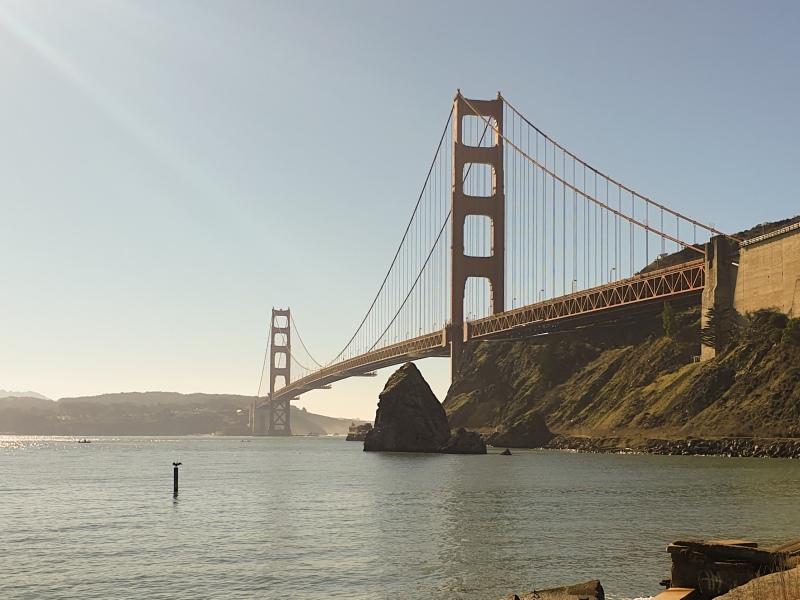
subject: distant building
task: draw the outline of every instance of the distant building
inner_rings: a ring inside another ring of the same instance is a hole
[[[364,441],[366,435],[372,428],[372,423],[365,423],[358,425],[352,423],[348,430],[348,434],[345,441]]]

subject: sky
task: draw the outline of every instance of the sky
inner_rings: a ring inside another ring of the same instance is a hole
[[[728,233],[800,213],[797,183],[800,130],[800,2],[716,1],[450,1],[99,0],[0,0],[0,389],[34,391],[53,399],[128,391],[258,394],[272,308],[289,308],[306,345],[318,361],[332,360],[354,333],[387,271],[416,201],[458,88],[467,98],[492,99],[499,92],[535,125],[582,159],[649,198]],[[343,381],[303,396],[295,404],[322,415],[371,419],[390,368],[374,378]],[[417,362],[440,400],[446,392],[450,367],[447,358]]]

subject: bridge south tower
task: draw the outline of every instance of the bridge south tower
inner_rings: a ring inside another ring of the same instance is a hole
[[[450,344],[453,379],[459,372],[465,339],[464,304],[467,281],[471,278],[483,278],[489,282],[490,310],[492,315],[504,312],[505,268],[505,211],[503,121],[504,102],[499,93],[496,99],[485,101],[464,99],[459,90],[454,101],[454,120],[451,210],[451,287],[450,324],[447,329],[447,338]],[[465,243],[465,229],[469,217],[489,218],[490,246],[488,254],[480,255],[469,253]],[[492,172],[488,185],[470,185],[465,191],[465,183],[478,172],[487,173],[489,168]],[[483,131],[480,135],[466,136],[468,130]],[[477,128],[468,126],[467,120],[472,120]]]

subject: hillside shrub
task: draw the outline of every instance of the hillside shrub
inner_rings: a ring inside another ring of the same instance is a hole
[[[796,344],[800,344],[800,318],[793,318],[788,321],[782,333],[782,341]]]
[[[677,330],[677,326],[675,314],[673,307],[669,302],[664,302],[664,305],[662,313],[662,322],[665,335],[670,338],[674,337]]]

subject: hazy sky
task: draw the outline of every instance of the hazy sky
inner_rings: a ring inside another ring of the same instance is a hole
[[[648,197],[727,232],[800,213],[797,183],[800,130],[800,2],[499,1],[405,1],[0,0],[0,389],[34,390],[52,398],[126,391],[161,391],[257,394],[272,307],[290,307],[304,340],[319,361],[333,358],[356,329],[388,268],[418,195],[457,88],[470,98],[492,98],[499,91],[539,128],[592,165]],[[377,378],[336,383],[333,390],[308,393],[297,404],[327,415],[372,418],[387,371]],[[430,359],[417,363],[443,399],[450,367],[447,359]]]

